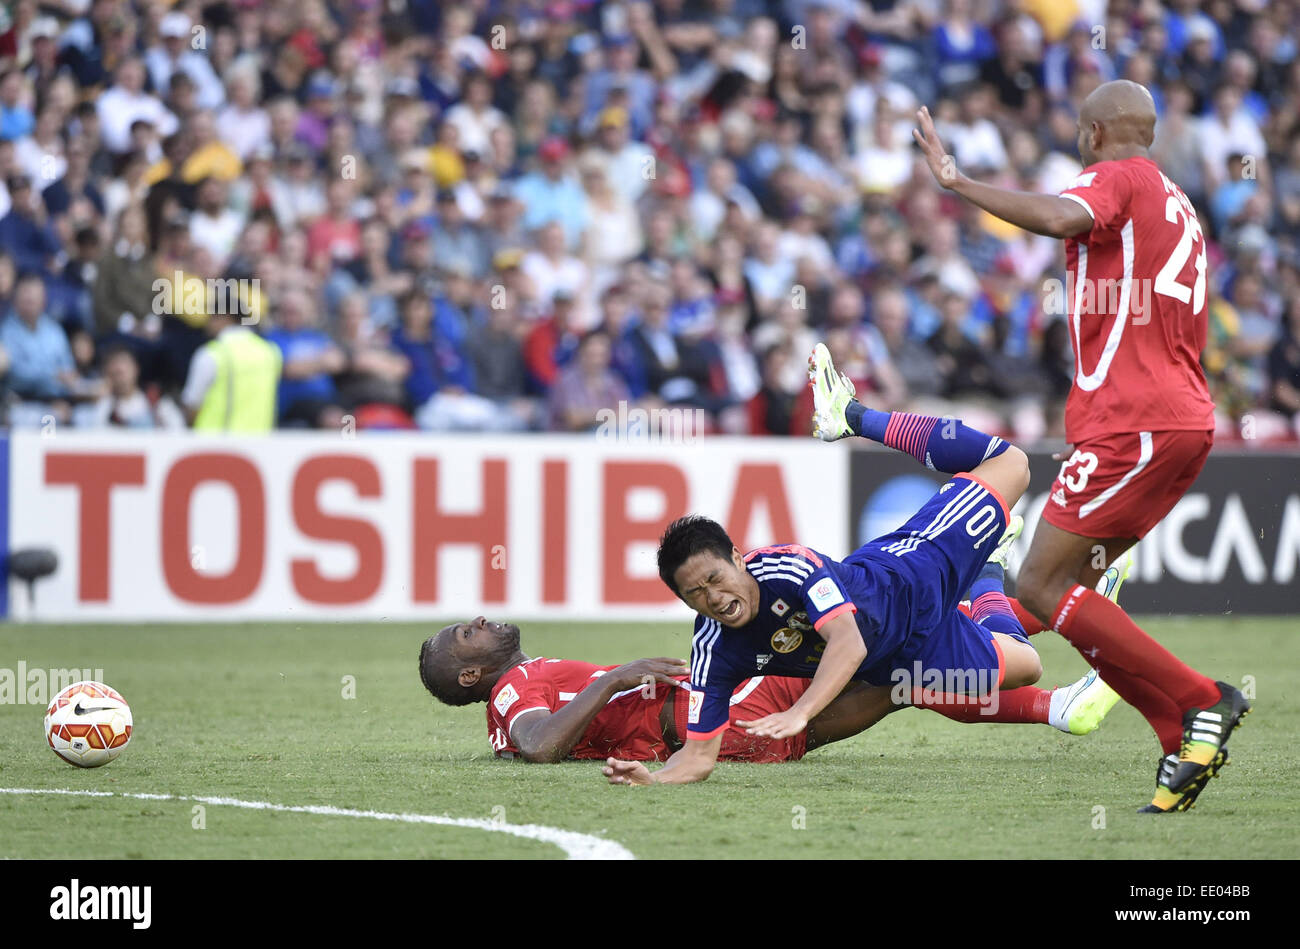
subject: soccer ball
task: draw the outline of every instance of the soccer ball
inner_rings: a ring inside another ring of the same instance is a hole
[[[128,744],[132,733],[132,715],[129,707],[121,695],[103,683],[92,681],[81,681],[68,686],[58,693],[48,706],[44,721],[46,739],[53,752],[69,764],[84,768],[100,767],[114,760]]]

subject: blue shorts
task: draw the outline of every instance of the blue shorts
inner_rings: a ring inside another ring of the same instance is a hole
[[[990,631],[957,609],[1001,539],[1007,524],[1008,510],[1001,496],[977,478],[965,473],[951,479],[898,530],[872,540],[845,559],[845,564],[859,564],[868,569],[883,567],[893,576],[895,613],[889,620],[897,634],[881,644],[886,650],[870,668],[867,680],[879,685],[891,684],[896,670],[904,670],[914,679],[918,669],[950,673],[958,685],[966,675],[980,692],[998,688],[1004,671],[1001,652]],[[965,693],[967,688],[946,689]]]

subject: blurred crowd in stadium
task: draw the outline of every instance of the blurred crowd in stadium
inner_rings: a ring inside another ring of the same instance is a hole
[[[670,406],[702,410],[711,431],[806,435],[810,411],[804,362],[814,342],[824,340],[870,405],[959,414],[976,427],[1029,441],[1057,438],[1073,368],[1062,242],[1019,232],[936,189],[911,140],[915,108],[926,103],[963,172],[1030,191],[1057,192],[1078,175],[1076,108],[1098,82],[1126,76],[1150,88],[1161,116],[1152,155],[1198,206],[1209,244],[1209,344],[1203,360],[1221,416],[1220,439],[1294,439],[1300,411],[1300,3],[1283,0],[986,0],[659,0],[652,2],[333,0],[130,3],[125,0],[18,0],[0,23],[0,378],[9,426],[404,428],[465,431],[591,430],[601,408]]]

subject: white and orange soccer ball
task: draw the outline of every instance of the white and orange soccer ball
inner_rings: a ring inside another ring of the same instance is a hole
[[[98,767],[109,763],[121,753],[131,738],[133,723],[131,711],[127,703],[119,693],[103,683],[92,681],[81,681],[68,686],[58,693],[48,706],[44,721],[46,739],[53,752],[69,764],[84,768]]]

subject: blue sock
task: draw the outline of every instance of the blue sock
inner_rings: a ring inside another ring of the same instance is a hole
[[[1000,438],[980,432],[955,419],[900,412],[888,413],[867,408],[854,400],[845,410],[846,420],[855,433],[909,454],[928,467],[949,474],[970,471],[989,458],[997,456],[1006,450],[1008,443]]]
[[[985,564],[970,590],[972,618],[985,628],[1010,635],[1028,642],[1024,629],[1010,606],[1004,592],[1004,571],[1000,564],[991,562]]]

